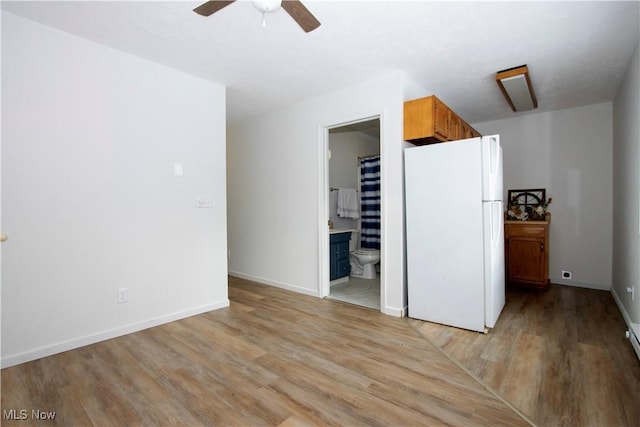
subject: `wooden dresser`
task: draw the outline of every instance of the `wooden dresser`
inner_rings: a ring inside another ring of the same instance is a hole
[[[505,221],[505,254],[506,280],[509,285],[545,290],[549,288],[549,234],[550,216],[548,213],[545,221]]]

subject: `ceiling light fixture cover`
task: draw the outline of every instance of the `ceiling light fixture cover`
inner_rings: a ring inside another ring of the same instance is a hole
[[[263,13],[272,12],[276,11],[280,8],[282,4],[282,0],[253,0],[254,7]]]
[[[536,97],[530,79],[527,65],[520,66],[500,71],[496,74],[496,81],[506,99],[513,111],[524,111],[532,109],[538,106]]]

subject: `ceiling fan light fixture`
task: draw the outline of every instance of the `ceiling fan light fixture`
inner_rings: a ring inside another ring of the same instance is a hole
[[[282,5],[282,0],[253,0],[253,4],[256,9],[263,13],[273,12],[279,9]]]
[[[266,27],[266,14],[277,10],[283,8],[298,25],[307,33],[318,28],[321,24],[307,8],[303,5],[301,0],[253,0],[253,4],[256,9],[262,13],[263,17],[262,24]],[[237,0],[209,0],[192,10],[200,15],[205,16],[209,16],[217,12],[223,8],[235,2]]]
[[[531,82],[527,66],[524,65],[515,67],[497,72],[496,77],[497,83],[506,99],[513,111],[524,111],[537,108],[537,100]]]

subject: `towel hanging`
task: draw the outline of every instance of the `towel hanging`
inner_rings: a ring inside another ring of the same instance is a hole
[[[355,189],[347,188],[339,188],[338,193],[337,215],[340,217],[355,219],[359,219],[359,209],[358,202],[357,193]]]

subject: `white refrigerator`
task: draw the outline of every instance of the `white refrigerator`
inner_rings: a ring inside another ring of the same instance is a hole
[[[410,317],[481,332],[494,326],[505,303],[505,296],[502,163],[502,152],[499,135],[407,148],[405,152],[405,177],[408,313]]]

